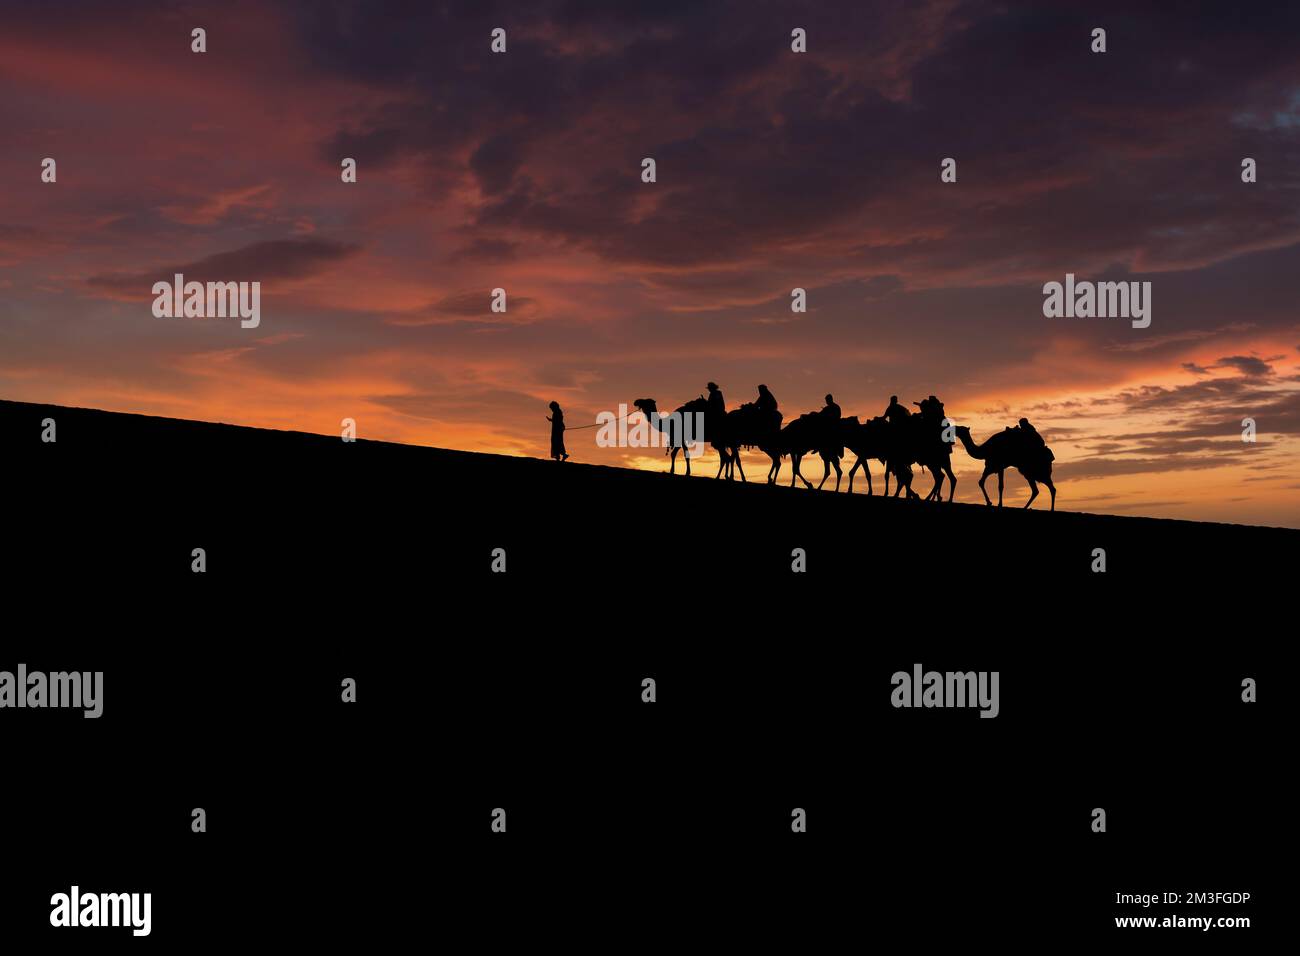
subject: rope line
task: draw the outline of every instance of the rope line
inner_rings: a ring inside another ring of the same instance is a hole
[[[579,430],[597,427],[606,424],[613,424],[613,422],[607,423],[602,423],[599,422],[586,425],[570,427],[566,425],[564,431],[575,430]],[[633,412],[629,412],[628,414],[614,420],[614,422],[625,421]],[[636,413],[640,413],[638,409]]]

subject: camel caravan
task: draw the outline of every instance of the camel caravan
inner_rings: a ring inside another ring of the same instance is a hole
[[[776,483],[783,459],[789,457],[792,468],[791,487],[799,479],[811,490],[814,486],[801,472],[801,461],[813,452],[821,458],[825,471],[816,488],[821,489],[834,469],[837,493],[842,479],[841,461],[847,449],[856,458],[849,472],[848,493],[852,493],[854,476],[860,467],[866,476],[869,496],[873,491],[869,461],[875,459],[883,465],[886,497],[891,474],[895,479],[894,497],[905,491],[907,499],[920,497],[912,488],[914,464],[932,473],[935,483],[924,499],[941,501],[944,477],[948,478],[948,502],[952,501],[957,480],[950,464],[955,440],[960,440],[969,455],[985,464],[979,485],[988,506],[993,504],[984,483],[990,475],[998,475],[998,507],[1003,505],[1004,472],[1011,467],[1019,471],[1032,489],[1026,508],[1038,497],[1040,483],[1048,487],[1054,512],[1056,490],[1052,481],[1053,453],[1026,418],[976,446],[966,426],[955,426],[945,417],[942,403],[933,395],[916,404],[920,411],[913,413],[892,397],[884,414],[862,422],[857,416],[844,417],[830,394],[823,408],[784,423],[775,398],[765,385],[758,385],[759,398],[728,412],[720,388],[710,381],[707,395],[690,401],[668,416],[660,413],[654,399],[638,399],[632,404],[665,436],[672,474],[679,451],[684,454],[686,475],[690,475],[690,456],[686,451],[690,438],[681,424],[691,416],[702,415],[708,444],[720,455],[717,477],[733,478],[736,470],[745,481],[740,451],[757,449],[769,457],[768,484]]]

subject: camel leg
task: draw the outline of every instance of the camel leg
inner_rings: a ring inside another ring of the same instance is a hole
[[[795,485],[796,478],[799,477],[799,457],[792,453],[791,455],[792,469],[791,487],[793,488]]]
[[[691,459],[684,446],[682,449],[685,466],[685,472],[687,476],[690,476],[690,465]]]
[[[1048,486],[1051,496],[1051,506],[1050,510],[1054,512],[1055,499],[1056,495],[1056,490],[1053,483],[1050,478],[1045,478],[1044,483]]]
[[[985,486],[985,483],[987,479],[992,472],[992,470],[986,467],[986,468],[978,483],[980,489],[986,500],[986,505],[991,506],[992,503]]]
[[[872,484],[872,479],[868,461],[865,459],[860,459],[859,462],[861,465],[868,482],[868,494],[870,497],[873,493]],[[850,492],[851,490],[851,483],[850,485]]]
[[[810,490],[814,489],[811,483],[806,477],[802,475],[801,468],[802,454],[799,459],[795,464],[795,473],[797,476],[805,485]],[[792,481],[792,488],[793,486],[793,479]],[[794,460],[792,455],[792,461]]]
[[[1031,495],[1023,507],[1027,510],[1039,493],[1037,482],[1032,479],[1027,479],[1029,483],[1031,491]]]
[[[935,480],[934,485],[925,500],[928,501],[939,499],[941,493],[942,479],[941,471],[933,466],[927,466],[931,472]]]
[[[837,478],[835,490],[838,493],[842,477],[842,470],[838,458],[832,460],[833,465],[836,472]]]
[[[894,496],[897,497],[900,492],[906,492],[905,496],[905,500],[909,500],[919,498],[919,495],[912,489],[912,480],[908,479],[905,483],[901,476],[895,474],[896,490]]]
[[[951,468],[951,464],[946,465],[946,473],[949,480],[949,494],[948,503],[952,502],[955,491],[956,480],[955,475]]]
[[[675,463],[677,455],[677,448],[673,446],[670,450],[670,474],[675,474]]]
[[[744,473],[739,448],[736,448],[733,453],[734,459],[734,465],[739,471],[742,482],[746,482],[747,480]]]
[[[831,466],[829,460],[823,458],[824,472],[823,477],[817,486],[817,490],[821,490],[829,476]]]
[[[998,506],[999,508],[1003,507],[1004,472],[1005,471],[999,470],[998,473],[998,483],[999,499]]]
[[[853,482],[854,476],[859,467],[862,469],[868,482],[868,496],[872,495],[873,491],[872,486],[872,480],[868,460],[858,457],[854,465],[849,474],[849,482],[848,493],[852,495],[853,489]]]

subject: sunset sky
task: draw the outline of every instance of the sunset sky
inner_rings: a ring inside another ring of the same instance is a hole
[[[0,45],[0,398],[338,434],[341,418],[356,418],[359,437],[533,456],[548,454],[547,402],[560,401],[571,427],[645,396],[667,411],[719,382],[731,407],[769,385],[789,419],[833,392],[846,415],[880,415],[892,393],[908,404],[934,392],[978,440],[1027,414],[1055,450],[1059,508],[1300,527],[1300,4],[1105,2],[1036,4],[589,0],[223,3],[38,3],[5,6]],[[244,330],[237,319],[154,318],[152,284],[179,272],[188,279],[262,282],[261,326]],[[1123,318],[1044,318],[1042,286],[1065,277],[1152,282],[1152,325],[1138,330]],[[575,460],[665,469],[661,449],[597,449],[591,428],[568,436]],[[979,502],[979,464],[957,449],[958,501]],[[792,288],[808,290],[808,312],[790,312]],[[507,289],[508,313],[489,311],[494,287]],[[492,28],[507,30],[507,53],[490,52]],[[944,157],[957,159],[957,183],[939,181]],[[1010,504],[1027,496],[1022,478],[1008,475]],[[343,158],[357,159],[358,182],[341,182]],[[1090,52],[1094,27],[1107,30],[1107,53]],[[193,28],[206,29],[207,53],[190,52]],[[657,183],[641,182],[642,158],[656,159]],[[807,30],[808,53],[790,51],[795,27]],[[1242,158],[1257,161],[1258,182],[1242,183]],[[57,160],[57,183],[41,182],[43,158]],[[1242,442],[1242,419],[1256,420],[1257,442]],[[754,452],[749,476],[761,480],[767,464]]]

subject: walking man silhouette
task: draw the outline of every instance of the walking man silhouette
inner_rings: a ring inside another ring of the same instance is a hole
[[[551,456],[554,460],[563,461],[569,459],[564,444],[564,433],[565,429],[563,413],[561,408],[557,402],[553,401],[548,404],[554,416],[547,416],[547,420],[551,422]]]

